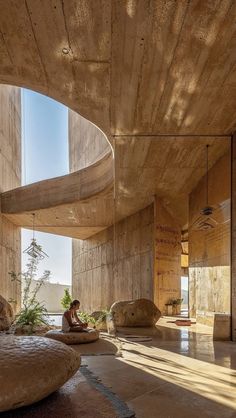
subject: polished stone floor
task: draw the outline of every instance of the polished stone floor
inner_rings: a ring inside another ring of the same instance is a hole
[[[83,358],[83,362],[101,379],[104,384],[110,388],[136,412],[136,418],[236,418],[236,343],[228,342],[213,342],[210,328],[203,325],[193,325],[189,327],[177,327],[171,318],[161,318],[155,331],[151,333],[151,340],[142,342],[130,342],[124,335],[119,339],[122,343],[121,356],[89,356]],[[125,329],[126,334],[137,333],[137,329]],[[148,334],[147,330],[139,330],[139,334]]]

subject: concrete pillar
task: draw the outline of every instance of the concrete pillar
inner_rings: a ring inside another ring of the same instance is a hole
[[[165,304],[171,299],[177,299],[181,297],[181,232],[180,228],[174,219],[164,207],[161,199],[155,198],[155,205],[154,248],[154,301],[163,314],[167,313]]]
[[[232,340],[236,342],[236,134],[233,134],[231,141],[231,300],[232,322]]]

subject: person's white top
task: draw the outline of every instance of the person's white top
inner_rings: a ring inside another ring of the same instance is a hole
[[[70,330],[70,326],[67,320],[67,319],[63,313],[62,320],[62,331],[65,332],[69,332]]]
[[[62,320],[62,331],[67,332],[71,331],[70,330],[70,326],[67,319],[63,313]],[[71,315],[71,319],[72,323],[77,323],[77,322],[73,315]]]

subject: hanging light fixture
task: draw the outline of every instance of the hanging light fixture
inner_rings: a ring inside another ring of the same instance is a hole
[[[216,207],[209,205],[209,144],[207,144],[206,147],[206,205],[202,208],[200,212],[200,216],[195,220],[191,226],[191,228],[195,229],[196,230],[208,230],[213,228],[219,223],[211,216],[216,208]]]
[[[37,243],[35,237],[35,213],[32,213],[32,224],[33,236],[31,240],[31,244],[23,251],[23,253],[27,253],[30,257],[41,260],[48,256],[42,249],[42,247],[38,244]]]

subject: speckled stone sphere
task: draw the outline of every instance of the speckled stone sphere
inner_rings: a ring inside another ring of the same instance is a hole
[[[87,332],[63,332],[59,330],[52,330],[48,331],[45,335],[45,337],[52,339],[57,340],[69,345],[78,344],[90,343],[99,339],[99,331],[95,329],[92,329]]]
[[[76,352],[62,343],[42,337],[30,336],[22,336],[18,337],[12,336],[0,336],[0,412],[31,404],[40,400],[52,393],[60,387],[75,374],[80,365],[80,355]]]

